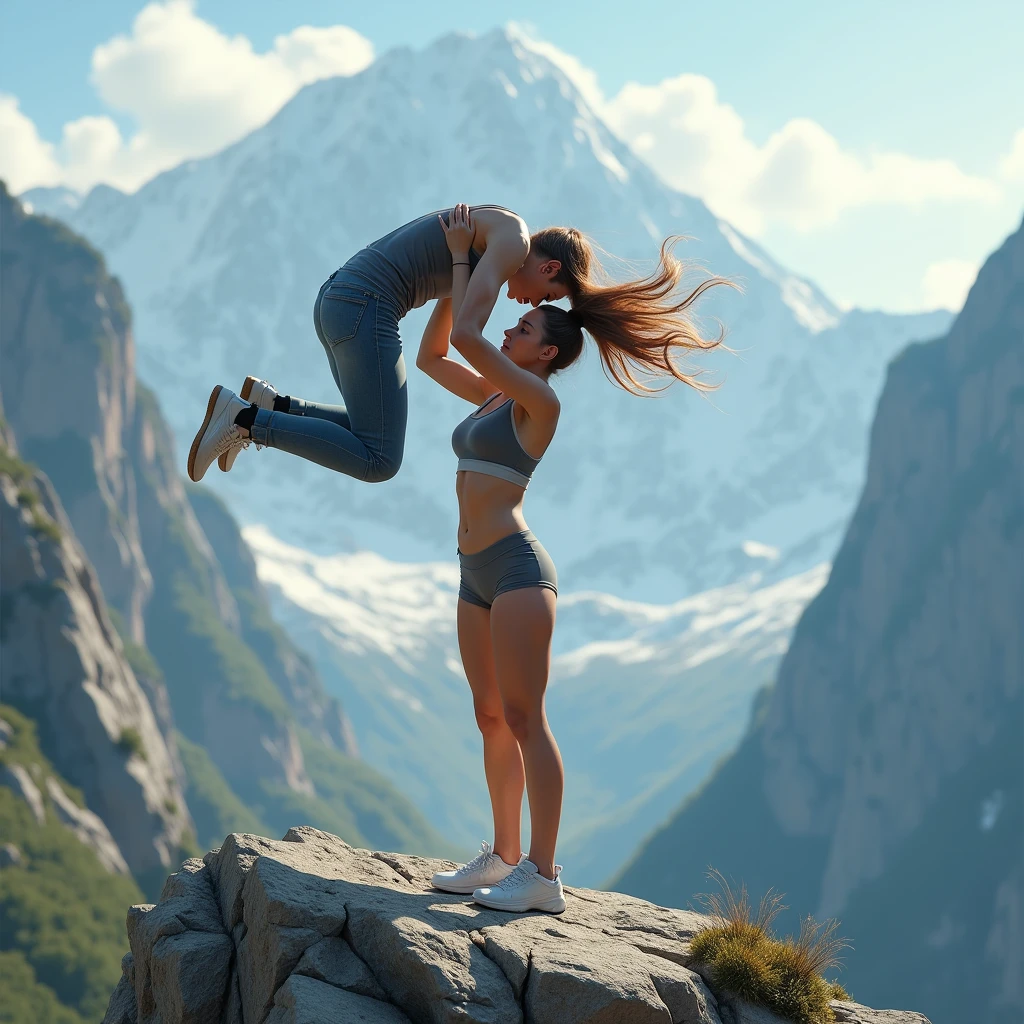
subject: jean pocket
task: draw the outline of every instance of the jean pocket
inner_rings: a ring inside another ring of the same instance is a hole
[[[327,290],[321,297],[320,308],[320,321],[325,337],[332,346],[348,341],[356,335],[369,300],[334,294]]]

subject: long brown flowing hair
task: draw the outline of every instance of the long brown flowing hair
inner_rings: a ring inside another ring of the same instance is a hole
[[[724,329],[714,338],[703,336],[692,320],[690,309],[703,292],[720,285],[736,287],[734,283],[720,276],[707,276],[686,294],[676,294],[686,268],[673,253],[679,237],[669,237],[662,243],[658,268],[645,278],[619,283],[602,283],[603,273],[591,242],[575,228],[551,227],[533,234],[530,251],[562,263],[553,279],[567,288],[573,309],[567,312],[556,306],[545,305],[546,336],[559,350],[551,365],[552,373],[569,366],[579,357],[583,347],[583,329],[595,339],[607,375],[619,386],[636,395],[654,394],[678,380],[704,393],[718,386],[700,379],[705,369],[685,369],[681,359],[696,351],[710,351],[723,345]],[[669,377],[673,379],[660,386],[652,386],[648,380]]]

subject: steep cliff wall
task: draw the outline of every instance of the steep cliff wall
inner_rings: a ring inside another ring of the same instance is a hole
[[[117,853],[139,879],[160,878],[180,857],[181,844],[188,842],[192,827],[174,768],[176,754],[167,746],[148,701],[123,654],[121,642],[109,619],[98,583],[49,482],[18,458],[6,429],[0,439],[0,620],[0,688],[4,700],[35,720],[43,748],[61,775],[82,790],[89,808],[101,818],[117,846]]]
[[[707,886],[702,873],[710,863],[759,892],[775,885],[798,911],[841,916],[854,943],[848,985],[866,1000],[917,1004],[939,1022],[1019,1020],[1024,1004],[1022,919],[1024,858],[1024,698],[1024,230],[1017,230],[983,267],[961,313],[946,338],[912,346],[892,363],[875,418],[865,489],[825,588],[805,611],[780,670],[772,698],[740,748],[698,795],[645,846],[617,883],[639,896],[681,905]]]
[[[420,814],[387,780],[354,759],[355,743],[343,711],[326,693],[317,672],[274,621],[237,526],[217,499],[198,488],[187,492],[161,406],[175,402],[175,396],[146,388],[135,379],[130,315],[117,281],[107,273],[101,255],[55,220],[29,215],[0,185],[0,258],[3,262],[0,376],[9,421],[43,471],[71,495],[70,522],[79,531],[85,555],[94,563],[114,623],[124,634],[123,652],[143,687],[171,755],[171,772],[202,808],[201,823],[212,835],[242,824],[281,833],[296,819],[314,822],[360,842],[439,852],[444,847]],[[177,735],[185,735],[195,775],[187,779],[176,753]],[[34,683],[44,690],[49,682],[41,675]]]
[[[101,255],[57,221],[29,215],[4,191],[0,191],[3,311],[0,370],[6,414],[23,454],[51,477],[86,554],[95,567],[106,601],[118,612],[131,640],[151,650],[163,675],[178,728],[206,747],[226,778],[251,798],[262,783],[307,795],[311,792],[292,715],[258,656],[243,642],[243,615],[188,500],[156,396],[136,383],[130,313],[118,282],[107,273]]]

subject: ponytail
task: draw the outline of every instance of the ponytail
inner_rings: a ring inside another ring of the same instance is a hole
[[[531,238],[531,249],[563,264],[553,279],[567,287],[573,310],[559,310],[566,319],[553,314],[558,307],[545,307],[551,340],[560,350],[550,366],[553,372],[571,365],[583,350],[582,327],[596,340],[605,372],[617,385],[635,395],[655,394],[677,380],[705,393],[717,386],[701,380],[704,369],[686,372],[679,359],[693,351],[710,351],[722,345],[724,330],[715,338],[704,338],[691,319],[690,308],[703,293],[719,285],[736,287],[730,280],[716,276],[707,277],[682,298],[675,294],[685,268],[672,252],[679,238],[669,238],[662,243],[658,267],[649,277],[617,284],[600,284],[596,279],[597,260],[587,239],[574,228],[548,228]],[[650,386],[649,379],[670,378],[663,386]]]

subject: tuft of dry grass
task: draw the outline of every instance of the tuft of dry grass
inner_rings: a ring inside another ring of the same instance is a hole
[[[736,894],[721,873],[712,870],[708,876],[718,883],[721,893],[706,894],[702,900],[713,923],[698,933],[691,942],[691,952],[709,968],[714,987],[766,1008],[799,1024],[832,1024],[834,1014],[829,1004],[832,999],[850,999],[841,985],[824,980],[821,972],[841,966],[840,953],[849,944],[837,936],[838,922],[831,920],[819,925],[809,917],[803,921],[798,937],[777,938],[772,929],[773,921],[784,908],[782,896],[769,891],[754,911],[745,886]]]

